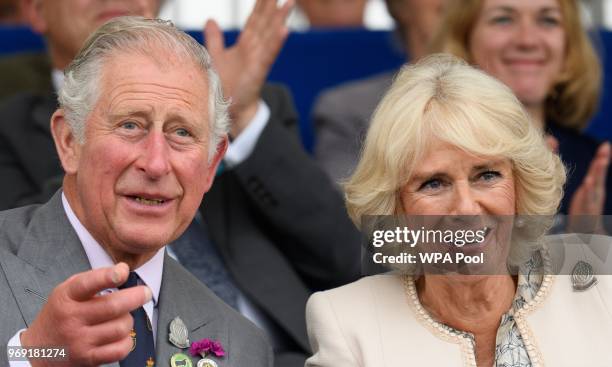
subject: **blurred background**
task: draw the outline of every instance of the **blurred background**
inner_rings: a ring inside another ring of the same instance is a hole
[[[173,20],[179,26],[185,29],[196,29],[201,27],[208,18],[215,18],[224,29],[234,29],[242,27],[256,0],[167,0],[160,15],[164,18]],[[612,29],[612,0],[579,0],[583,3],[585,21],[592,26],[602,27],[606,29]],[[363,19],[363,24],[367,29],[382,30],[388,30],[394,28],[393,20],[388,14],[383,0],[363,0],[365,7]],[[0,0],[0,21],[5,24],[20,24],[23,20],[19,7],[18,0]],[[307,17],[298,7],[290,19],[290,26],[294,29],[305,29],[308,25]],[[346,6],[351,6],[352,0],[345,0]]]
[[[315,141],[311,117],[313,105],[322,91],[352,80],[357,80],[392,70],[396,70],[407,58],[395,29],[394,21],[388,13],[384,0],[293,0],[297,4],[288,22],[292,32],[271,71],[268,80],[288,86],[293,95],[299,116],[301,137],[306,149],[312,152]],[[226,32],[226,43],[233,43],[255,4],[255,0],[166,0],[159,17],[171,20],[202,43],[202,27],[208,19],[215,19]],[[612,124],[607,120],[612,114],[612,58],[607,56],[612,46],[612,0],[578,0],[581,5],[581,15],[604,67],[604,76],[600,108],[586,130],[587,134],[600,139],[612,140]],[[0,0],[0,56],[44,50],[44,41],[40,36],[29,31],[19,8],[20,0]]]
[[[240,28],[244,23],[253,5],[256,0],[168,0],[162,12],[163,17],[171,19],[179,26],[188,29],[200,28],[209,17],[216,19],[222,27],[227,29]],[[580,0],[583,4],[585,21],[592,26],[602,27],[612,31],[612,0]],[[369,29],[388,30],[393,28],[393,20],[388,14],[383,0],[366,0],[364,19],[364,26]],[[306,21],[302,12],[298,11],[291,16],[290,23],[293,29],[301,29]],[[206,13],[202,9],[207,9]]]
[[[163,15],[172,20],[178,25],[185,28],[199,28],[210,17],[216,19],[223,28],[229,29],[242,27],[256,0],[168,0],[162,12]],[[363,22],[366,28],[371,29],[388,30],[393,28],[393,21],[387,11],[383,0],[364,0],[365,6],[365,10]],[[300,8],[296,8],[288,21],[292,29],[304,29],[308,27],[308,22],[304,13]],[[356,1],[344,1],[346,7],[350,7]],[[207,9],[206,16],[203,16],[204,12],[203,9]]]

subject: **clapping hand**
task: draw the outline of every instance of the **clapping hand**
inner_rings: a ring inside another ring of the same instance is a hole
[[[223,34],[217,23],[213,19],[207,22],[204,30],[206,46],[212,58],[215,68],[219,73],[226,98],[231,98],[230,114],[233,119],[229,134],[235,139],[256,114],[260,97],[261,90],[269,71],[288,35],[288,29],[285,24],[287,17],[292,6],[292,0],[285,2],[282,6],[278,6],[276,0],[257,0],[253,10],[248,19],[235,45],[225,48]]]
[[[581,184],[572,197],[569,208],[569,222],[568,230],[575,232],[594,233],[604,231],[600,221],[596,224],[592,223],[596,216],[603,215],[604,206],[606,199],[606,179],[609,165],[611,152],[610,143],[607,142],[600,145],[595,156],[591,162],[589,169]],[[586,222],[591,222],[591,224],[585,227]]]
[[[120,263],[110,268],[101,268],[73,275],[54,289],[50,295],[47,302],[29,328],[21,334],[21,342],[23,347],[55,346],[65,348],[68,360],[56,364],[74,366],[92,366],[119,361],[125,358],[132,348],[132,339],[129,334],[133,326],[133,319],[129,312],[140,307],[151,299],[152,295],[149,287],[141,286],[128,288],[103,296],[98,295],[100,291],[110,288],[115,288],[125,282],[130,271],[126,264]],[[33,367],[54,365],[51,361],[37,359],[29,361]]]

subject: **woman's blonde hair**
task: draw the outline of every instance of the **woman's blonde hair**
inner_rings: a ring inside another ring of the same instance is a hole
[[[400,192],[423,157],[429,142],[438,139],[476,155],[508,158],[512,163],[515,182],[517,215],[550,215],[555,214],[562,196],[565,179],[565,169],[558,156],[552,153],[546,145],[542,134],[531,121],[529,116],[510,89],[492,77],[471,67],[454,56],[437,54],[430,56],[416,64],[403,67],[374,113],[364,146],[361,158],[353,175],[345,185],[346,201],[349,214],[357,226],[361,226],[361,217],[368,215],[390,215],[401,214]]]
[[[600,62],[590,40],[581,23],[580,12],[576,0],[558,0],[563,20],[562,24],[566,37],[566,52],[563,71],[549,92],[545,104],[545,116],[547,120],[552,120],[563,126],[577,130],[585,128],[598,107],[601,85],[602,72]],[[433,52],[444,52],[453,54],[473,64],[473,60],[469,52],[471,34],[482,9],[484,0],[460,0],[450,2],[440,28],[432,43],[431,48]]]

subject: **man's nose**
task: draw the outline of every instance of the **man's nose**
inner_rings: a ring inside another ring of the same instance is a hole
[[[163,132],[151,131],[146,138],[144,146],[138,161],[138,169],[145,173],[149,178],[156,179],[169,173],[171,169],[170,160],[170,150],[165,136]]]

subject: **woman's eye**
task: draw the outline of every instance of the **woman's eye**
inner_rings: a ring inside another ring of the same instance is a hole
[[[420,191],[425,190],[435,190],[440,189],[443,185],[442,181],[438,179],[431,179],[421,184],[418,190]]]
[[[546,26],[558,26],[560,23],[560,19],[559,19],[555,17],[547,16],[545,16],[540,18],[540,23]]]
[[[501,177],[501,173],[500,173],[496,171],[487,171],[480,174],[480,179],[484,180],[485,181],[491,181]]]
[[[501,25],[508,24],[512,21],[512,18],[509,16],[494,16],[490,21],[491,24],[497,24]]]

